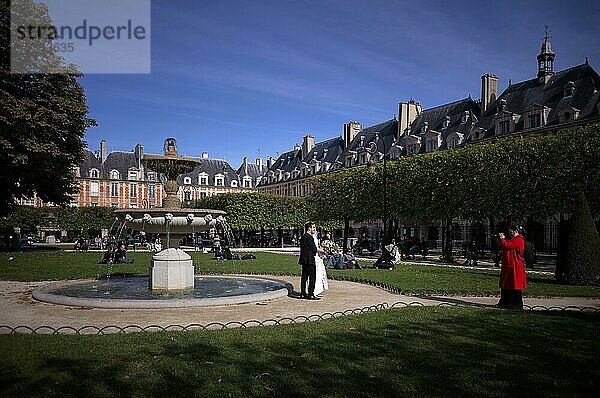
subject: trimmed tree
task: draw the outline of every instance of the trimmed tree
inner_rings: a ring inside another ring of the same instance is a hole
[[[46,202],[59,204],[68,203],[76,189],[75,178],[72,168],[84,160],[84,134],[87,128],[96,123],[87,117],[88,109],[84,90],[77,80],[81,73],[31,74],[10,73],[11,56],[19,58],[30,56],[40,68],[57,70],[64,66],[64,59],[43,42],[27,41],[36,48],[22,48],[17,46],[12,55],[10,43],[10,10],[8,0],[0,0],[0,174],[3,189],[0,195],[0,215],[7,214],[17,198],[30,197],[35,193]],[[30,0],[24,4],[29,13],[40,21],[40,26],[53,26],[45,4],[38,4]]]
[[[567,253],[564,266],[564,280],[569,283],[576,284],[600,284],[600,236],[594,224],[592,216],[584,193],[580,192],[576,204],[571,226],[569,237]]]

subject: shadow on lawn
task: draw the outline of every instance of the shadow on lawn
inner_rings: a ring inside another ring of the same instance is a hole
[[[600,344],[595,338],[600,315],[579,313],[513,312],[450,308],[409,308],[387,310],[374,313],[308,324],[218,331],[144,333],[130,335],[90,336],[73,337],[30,369],[31,374],[24,377],[13,371],[2,373],[3,386],[24,383],[29,395],[110,396],[195,396],[266,396],[270,395],[321,396],[390,396],[409,395],[432,396],[593,396],[598,390]],[[40,350],[46,338],[39,338]]]

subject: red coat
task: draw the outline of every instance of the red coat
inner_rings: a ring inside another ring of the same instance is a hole
[[[507,241],[506,239],[500,239],[499,244],[502,251],[502,262],[500,282],[500,288],[505,289],[511,289],[522,290],[527,288],[527,283],[523,255],[525,244],[523,236],[519,234],[515,237]]]

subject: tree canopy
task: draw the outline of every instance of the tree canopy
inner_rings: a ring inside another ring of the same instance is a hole
[[[572,212],[575,199],[573,193],[583,189],[588,196],[592,213],[600,214],[600,144],[600,124],[591,124],[551,134],[504,138],[494,142],[468,145],[460,148],[416,156],[404,157],[387,163],[387,195],[389,216],[400,219],[450,219],[459,217],[474,220],[481,220],[492,216],[500,218],[510,217],[516,219],[531,216],[545,216]],[[347,217],[353,220],[382,219],[383,183],[383,168],[380,163],[375,174],[368,173],[366,167],[359,167],[314,178],[308,202],[316,204],[313,209],[323,219]]]
[[[78,82],[79,73],[59,74],[11,74],[10,15],[8,0],[0,0],[0,180],[3,188],[0,194],[0,214],[6,214],[16,198],[31,197],[35,193],[44,201],[59,204],[68,202],[76,189],[73,167],[84,160],[84,134],[87,128],[96,123],[87,117],[88,109],[84,90]],[[58,67],[64,63],[63,58],[54,52],[51,46],[41,44],[35,48],[36,62]],[[40,21],[45,21],[47,27],[52,25],[46,6],[28,0],[28,12],[34,13]],[[16,57],[21,56],[17,47]]]
[[[197,202],[196,207],[201,208],[222,210],[226,212],[226,218],[230,226],[237,229],[254,230],[265,227],[269,228],[292,227],[303,225],[308,216],[306,202],[303,198],[282,196],[258,193],[225,193],[201,199]]]

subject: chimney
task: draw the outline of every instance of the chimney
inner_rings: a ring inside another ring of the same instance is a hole
[[[143,147],[141,144],[137,144],[134,151],[136,164],[137,164],[137,168],[140,169],[142,168],[141,160],[143,156]]]
[[[404,102],[399,103],[398,124],[398,130],[395,139],[399,138],[407,128],[411,127],[410,126],[419,115],[422,110],[420,103],[415,101],[411,98],[408,102],[404,103]]]
[[[273,166],[274,162],[274,161],[273,157],[269,156],[267,159],[267,168],[269,169]]]
[[[297,156],[298,152],[301,150],[300,146],[296,143],[294,146],[293,151],[294,149],[294,157]]]
[[[255,163],[258,167],[261,172],[262,172],[263,165],[263,161],[262,158],[258,157],[257,157],[255,161]]]
[[[496,99],[498,95],[498,76],[491,74],[486,74],[481,77],[482,81],[481,92],[481,102],[482,114],[488,109],[489,105],[493,103]]]
[[[314,147],[315,143],[314,137],[310,134],[308,134],[302,138],[304,138],[304,139],[302,147],[302,158],[304,158],[311,152],[313,147]]]
[[[100,141],[100,155],[99,160],[102,164],[104,163],[106,159],[108,154],[107,151],[107,141],[103,139],[103,140]]]
[[[248,157],[244,156],[243,161],[244,171],[244,175],[248,175],[248,165],[247,158]]]
[[[209,153],[207,152],[202,152],[201,154],[201,158],[204,159],[208,159],[209,157]]]
[[[344,124],[343,128],[344,132],[344,148],[348,147],[352,141],[362,129],[362,127],[360,123],[356,121],[348,121],[350,122]]]

